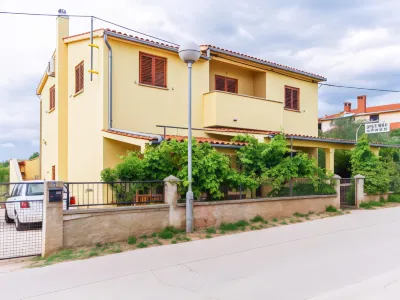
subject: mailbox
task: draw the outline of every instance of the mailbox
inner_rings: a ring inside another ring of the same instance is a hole
[[[61,187],[51,187],[53,188],[49,188],[49,193],[48,191],[49,197],[49,202],[62,202],[63,200],[63,188]]]

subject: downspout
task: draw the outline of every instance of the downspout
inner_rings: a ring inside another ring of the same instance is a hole
[[[114,131],[129,134],[153,138],[160,142],[163,140],[162,136],[158,135],[149,134],[145,133],[118,129],[112,127],[112,94],[113,96],[112,89],[112,72],[113,68],[112,61],[112,50],[111,46],[108,41],[106,32],[105,34],[104,32],[104,41],[108,49],[108,129]]]

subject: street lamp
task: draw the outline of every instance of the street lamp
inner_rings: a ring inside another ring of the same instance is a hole
[[[201,54],[200,49],[198,45],[192,42],[187,42],[182,44],[179,48],[179,55],[182,61],[186,63],[188,67],[188,128],[188,190],[186,194],[186,232],[191,233],[193,230],[193,202],[192,179],[192,114],[192,108],[191,110],[192,102],[191,96],[192,82],[192,65],[200,58]]]

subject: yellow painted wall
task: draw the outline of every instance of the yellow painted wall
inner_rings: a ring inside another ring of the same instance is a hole
[[[113,97],[113,128],[153,133],[162,133],[162,129],[155,126],[159,125],[187,126],[187,93],[188,89],[187,66],[180,59],[177,53],[162,51],[156,49],[135,44],[130,44],[108,38],[113,49]],[[160,56],[167,58],[167,89],[163,89],[139,85],[139,51]],[[200,60],[193,65],[193,94],[192,103],[193,115],[192,123],[193,127],[203,127],[203,94],[209,91],[209,84],[208,61]],[[108,84],[104,84],[105,90],[104,99],[107,99]],[[106,50],[103,61],[107,62]],[[108,70],[107,65],[104,72]]]
[[[93,41],[101,48],[94,48],[94,58],[93,68],[100,73],[99,75],[93,74],[93,81],[90,81],[90,53],[89,40],[85,40],[69,44],[68,49],[68,114],[69,118],[68,127],[68,181],[96,181],[100,180],[100,173],[103,168],[103,139],[102,135],[103,123],[103,93],[101,76],[104,76],[103,67],[103,58],[102,53],[103,43],[101,38],[97,38]],[[75,67],[84,60],[84,91],[75,95]]]
[[[120,157],[126,155],[128,151],[140,151],[140,147],[134,145],[121,142],[113,140],[107,138],[103,138],[103,146],[104,160],[103,162],[104,168],[108,168],[108,167],[112,168],[116,166],[117,164],[121,162],[121,161]]]
[[[280,130],[283,124],[282,115],[282,103],[250,97],[228,93],[215,91],[204,95],[204,126],[222,126],[242,128],[248,128],[264,130]],[[237,121],[233,121],[236,117]]]
[[[284,90],[285,85],[298,88],[300,89],[300,112],[296,112],[285,110],[282,111],[283,115],[283,128],[284,132],[289,133],[302,134],[314,136],[318,136],[318,84],[304,81],[267,71],[266,82],[267,80],[266,89],[266,98],[273,100],[284,101]]]
[[[41,107],[42,111],[41,113],[42,117],[42,135],[41,133],[42,139],[40,142],[42,143],[41,152],[41,175],[42,179],[51,180],[52,172],[52,165],[56,166],[56,172],[58,168],[58,115],[59,111],[58,100],[56,96],[55,109],[50,112],[50,89],[55,83],[55,77],[49,77],[42,91],[41,98],[42,103]]]
[[[38,156],[37,158],[30,160],[26,160],[25,163],[25,180],[35,180],[40,179],[40,159]]]
[[[254,80],[253,76],[254,72],[251,70],[241,67],[215,60],[210,60],[210,91],[215,90],[215,75],[218,75],[238,79],[238,94],[241,94],[254,96]]]
[[[266,98],[266,73],[264,72],[254,72],[254,77],[253,86],[254,96],[264,98]]]

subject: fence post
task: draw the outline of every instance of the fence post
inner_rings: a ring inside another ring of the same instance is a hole
[[[356,207],[359,208],[361,203],[363,202],[365,198],[364,194],[364,190],[365,176],[359,174],[355,176],[354,175],[355,183],[355,195]]]
[[[178,188],[177,190],[178,185],[177,185],[180,180],[176,177],[171,175],[164,179],[164,191],[165,203],[169,204],[170,205],[169,214],[169,225],[172,226],[179,228],[182,228],[184,225],[182,218],[185,218],[185,215],[181,216],[182,209],[178,209],[177,205],[178,195]]]
[[[42,257],[46,257],[46,256],[59,250],[63,247],[63,200],[58,202],[50,202],[49,199],[50,194],[48,189],[55,188],[59,188],[63,189],[63,182],[59,181],[44,181],[44,189],[43,210],[42,233]],[[61,189],[61,197],[63,196],[63,192]]]
[[[340,183],[341,177],[339,175],[335,174],[332,178],[334,180],[335,184],[336,198],[334,206],[339,209],[340,208],[341,200],[341,194]]]

